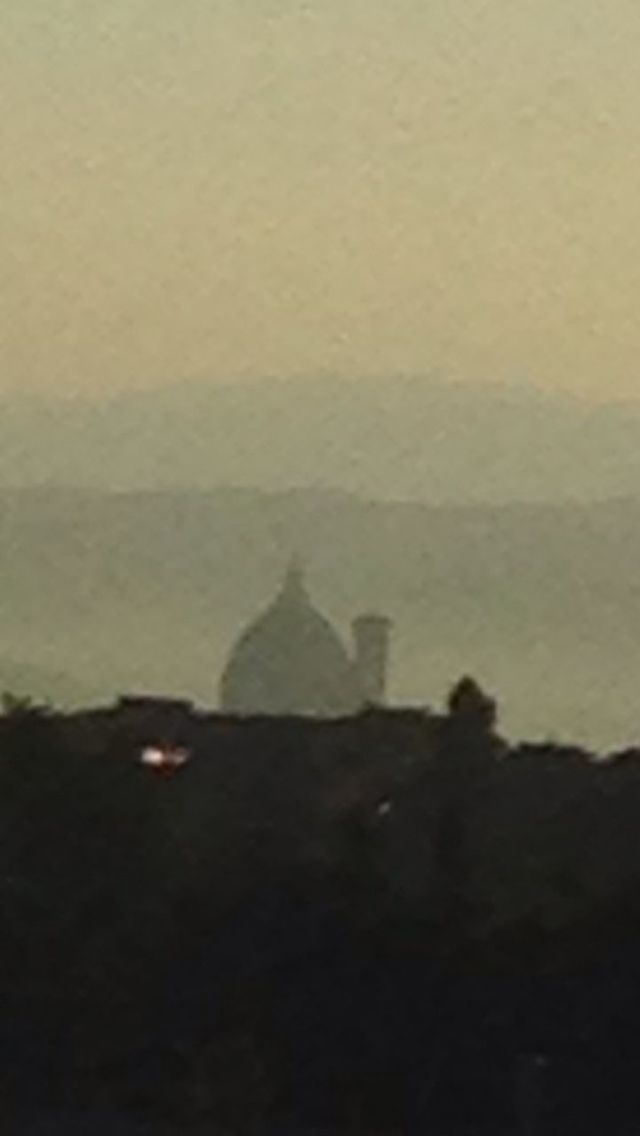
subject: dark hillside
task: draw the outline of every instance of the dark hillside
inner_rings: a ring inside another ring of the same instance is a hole
[[[335,722],[224,719],[172,704],[135,703],[63,717],[16,705],[0,722],[0,839],[2,843],[0,986],[2,999],[3,1097],[19,1131],[26,1131],[26,1114],[117,1115],[132,1123],[170,1122],[168,1131],[297,1132],[321,1128],[389,1132],[511,1133],[524,1098],[518,1086],[537,1075],[536,1052],[546,1071],[540,1092],[559,1132],[600,1134],[616,1086],[620,1127],[606,1130],[623,1135],[640,1117],[631,1092],[640,981],[636,952],[640,882],[636,819],[640,811],[640,758],[631,753],[602,764],[580,750],[533,746],[511,749],[493,732],[491,704],[466,700],[441,717],[410,711],[375,711]],[[189,757],[182,765],[144,766],[140,755],[151,743]]]

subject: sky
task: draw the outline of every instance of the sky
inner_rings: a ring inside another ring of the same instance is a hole
[[[302,376],[327,372],[352,377],[435,372],[464,380],[534,383],[595,399],[639,395],[640,191],[640,4],[633,0],[264,0],[4,0],[0,20],[0,194],[0,389],[96,393],[194,379],[222,382],[264,375]]]

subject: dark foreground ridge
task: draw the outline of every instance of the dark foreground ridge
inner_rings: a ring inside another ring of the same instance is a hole
[[[1,962],[1,1089],[7,1132],[224,1134],[423,1133],[444,1136],[556,1133],[560,1136],[624,1135],[640,1131],[638,1012],[640,1008],[640,753],[633,751],[604,760],[574,748],[507,744],[496,731],[494,705],[468,680],[453,693],[447,713],[372,709],[342,720],[241,719],[198,712],[186,703],[127,698],[114,707],[64,716],[11,702],[0,720]]]

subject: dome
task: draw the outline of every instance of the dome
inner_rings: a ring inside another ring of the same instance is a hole
[[[359,707],[358,686],[354,669],[346,650],[332,626],[313,605],[308,594],[301,569],[294,564],[290,569],[275,600],[242,634],[232,651],[222,677],[221,690],[221,708],[230,713],[279,715],[294,714],[327,717],[350,713]]]

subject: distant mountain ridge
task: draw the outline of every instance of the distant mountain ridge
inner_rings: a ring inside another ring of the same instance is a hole
[[[256,486],[280,492],[298,486],[342,489],[374,499],[451,503],[601,499],[635,494],[640,483],[640,404],[595,404],[526,387],[481,383],[450,383],[431,377],[349,381],[326,377],[293,380],[265,380],[230,384],[183,383],[149,392],[120,393],[107,399],[6,396],[0,401],[0,485],[64,484],[129,489],[150,488],[213,489],[221,485]]]

